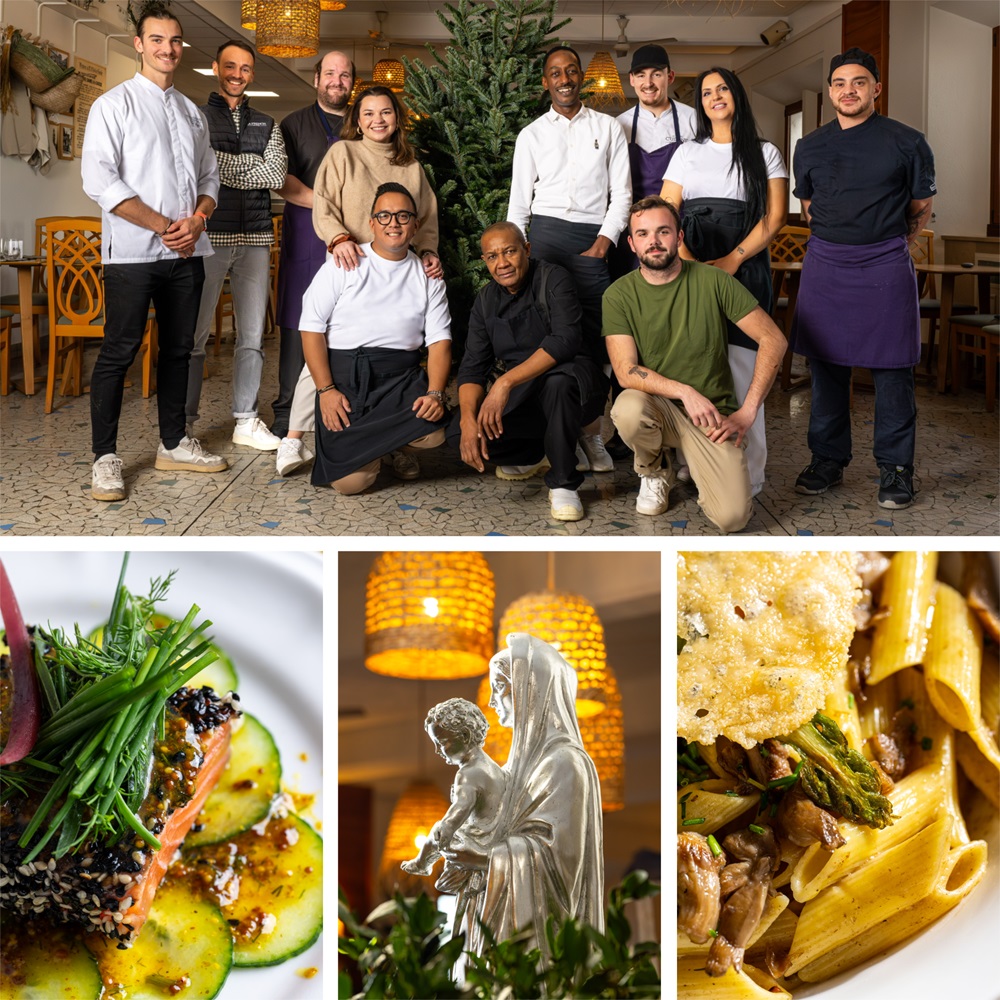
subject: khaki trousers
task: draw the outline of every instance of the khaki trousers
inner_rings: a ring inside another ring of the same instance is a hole
[[[621,438],[634,453],[634,469],[638,475],[665,478],[669,488],[676,482],[667,448],[681,448],[698,490],[698,501],[706,516],[725,533],[739,531],[748,523],[752,511],[750,479],[743,447],[735,447],[731,441],[715,443],[708,439],[706,429],[695,426],[680,406],[667,399],[633,389],[625,389],[618,397],[611,411],[611,417]]]
[[[382,459],[378,458],[351,473],[329,484],[335,491],[343,495],[353,495],[361,492],[370,487],[375,481],[380,470]],[[441,428],[410,442],[406,449],[428,449],[440,446],[445,441],[445,430]],[[297,429],[292,422],[289,429]]]

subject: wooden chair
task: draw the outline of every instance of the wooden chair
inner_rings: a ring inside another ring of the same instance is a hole
[[[267,311],[267,330],[272,333],[276,332],[277,326],[276,314],[278,290],[278,278],[280,259],[280,247],[282,232],[283,215],[274,215],[272,219],[274,234],[274,241],[271,247],[270,260],[270,289]]]
[[[32,281],[32,306],[31,311],[34,318],[34,345],[36,358],[41,358],[40,342],[39,319],[46,316],[48,312],[48,297],[43,268],[33,268]],[[46,226],[54,217],[40,217],[35,219],[35,231],[34,256],[44,256],[46,252]],[[19,293],[15,292],[0,296],[0,307],[12,313],[11,325],[21,327]]]
[[[920,319],[928,319],[928,330],[927,353],[925,364],[926,371],[930,372],[932,368],[934,347],[937,327],[940,317],[940,300],[937,296],[936,275],[918,272],[918,292],[920,299]],[[925,228],[910,245],[910,254],[915,264],[934,264],[934,232]]]
[[[104,286],[101,277],[101,221],[89,218],[52,218],[47,225],[48,237],[46,267],[48,286],[49,349],[47,372],[45,414],[52,413],[57,378],[60,382],[60,395],[80,395],[83,391],[82,364],[84,343],[88,339],[98,339],[104,336]],[[151,314],[147,324],[142,344],[143,358],[143,394],[147,397],[151,394],[155,346],[155,324]]]
[[[984,359],[985,369],[985,395],[987,412],[993,412],[997,394],[997,378],[998,350],[1000,346],[1000,322],[996,316],[985,314],[977,314],[950,319],[952,355],[952,388],[955,393],[961,389],[962,373],[960,359],[963,354]]]
[[[780,262],[800,262],[805,256],[806,246],[811,232],[809,228],[785,225],[770,243],[770,260]],[[774,288],[774,304],[772,310],[772,316],[785,333],[787,338],[790,329],[789,298],[787,293],[788,275],[775,273]],[[782,365],[781,378],[781,388],[785,391],[801,387],[810,383],[808,378],[791,379],[793,352],[790,345],[786,350]]]
[[[0,395],[8,396],[10,389],[10,359],[13,312],[7,309],[0,309]]]

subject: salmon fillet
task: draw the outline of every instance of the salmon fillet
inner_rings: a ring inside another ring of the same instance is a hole
[[[32,863],[23,862],[30,849],[17,844],[39,800],[7,801],[0,811],[0,907],[25,914],[48,914],[63,922],[79,924],[117,940],[119,948],[130,945],[145,921],[157,889],[176,852],[229,761],[230,721],[239,711],[231,697],[222,699],[208,687],[198,689],[182,688],[168,701],[164,741],[155,741],[149,790],[137,815],[162,845],[156,851],[131,832],[116,843],[88,843],[59,859],[52,857],[55,837]]]

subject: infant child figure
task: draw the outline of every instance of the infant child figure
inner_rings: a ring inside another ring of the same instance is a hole
[[[425,729],[441,757],[458,768],[451,790],[451,805],[442,818],[433,826],[427,839],[414,859],[402,863],[401,867],[412,875],[430,875],[434,864],[444,851],[464,841],[483,849],[488,848],[490,837],[498,815],[505,783],[505,773],[482,749],[488,729],[487,720],[478,707],[465,699],[454,698],[432,707],[425,721]],[[450,873],[447,863],[437,886],[448,884],[457,873]]]

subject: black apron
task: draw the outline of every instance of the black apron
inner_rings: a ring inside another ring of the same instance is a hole
[[[729,254],[760,220],[748,220],[746,203],[740,200],[724,198],[697,198],[683,201],[682,224],[685,246],[698,261],[716,260]],[[773,292],[768,248],[764,248],[757,254],[745,261],[738,269],[735,276],[755,297],[766,313],[771,313]],[[728,343],[757,351],[757,344],[728,320]]]

